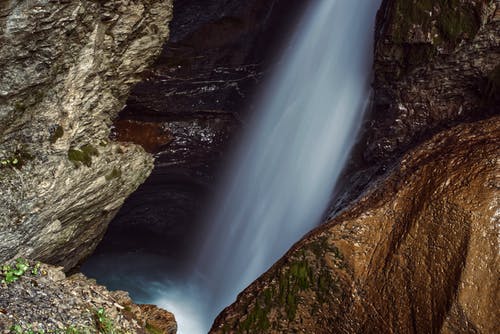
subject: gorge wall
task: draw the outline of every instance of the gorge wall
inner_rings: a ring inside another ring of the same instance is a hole
[[[204,215],[206,198],[213,195],[216,180],[227,161],[227,155],[230,145],[240,133],[248,115],[252,114],[255,107],[253,99],[270,67],[279,60],[273,56],[277,52],[304,4],[301,0],[236,0],[224,1],[176,0],[174,7],[174,13],[170,28],[171,34],[157,60],[145,74],[145,79],[133,87],[125,107],[115,121],[112,136],[118,140],[137,143],[155,155],[155,167],[150,177],[126,202],[111,224],[103,243],[99,246],[96,256],[112,252],[144,250],[170,257],[174,254],[177,269],[185,264],[189,255],[195,234]]]
[[[92,252],[125,198],[145,180],[152,168],[152,158],[138,146],[109,141],[111,121],[123,106],[131,85],[140,80],[141,74],[158,53],[168,34],[168,24],[172,14],[172,1],[85,1],[19,1],[13,0],[0,3],[0,199],[0,261],[20,256],[40,260],[70,268]]]
[[[211,331],[215,333],[273,333],[296,332],[329,333],[493,333],[498,331],[498,241],[498,165],[500,119],[496,117],[484,121],[461,125],[437,135],[422,145],[406,154],[392,170],[349,208],[301,240],[272,268],[238,296],[238,300],[219,316]]]

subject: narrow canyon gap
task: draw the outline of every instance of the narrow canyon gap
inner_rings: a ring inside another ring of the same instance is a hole
[[[134,254],[138,257],[144,256],[147,263],[155,262],[164,271],[165,275],[149,275],[147,269],[135,277],[117,276],[112,287],[126,288],[134,294],[134,290],[146,290],[137,301],[156,304],[172,311],[177,317],[180,333],[202,333],[207,331],[216,315],[226,306],[235,300],[237,294],[266,270],[297,241],[320,222],[331,199],[331,193],[353,145],[364,111],[369,107],[375,16],[381,1],[355,0],[321,0],[310,4],[296,28],[291,41],[286,47],[270,81],[263,88],[258,101],[257,113],[250,119],[221,184],[217,191],[203,227],[193,248],[197,250],[188,270],[179,275],[168,273],[176,271],[159,258],[148,258],[147,254]],[[94,270],[88,270],[94,276],[100,277]]]

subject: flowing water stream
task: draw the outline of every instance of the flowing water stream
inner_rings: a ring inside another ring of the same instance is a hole
[[[365,110],[369,104],[375,16],[381,0],[314,0],[305,12],[270,81],[264,88],[255,117],[250,120],[244,136],[228,170],[224,181],[217,193],[198,242],[200,246],[197,258],[192,263],[192,270],[176,278],[159,278],[154,282],[148,281],[149,294],[138,301],[157,304],[173,312],[177,317],[180,333],[193,334],[207,332],[215,316],[226,306],[232,303],[240,291],[264,272],[306,233],[319,223],[331,199],[332,191],[353,144]],[[122,283],[121,288],[135,289]],[[158,266],[165,265],[158,259]]]

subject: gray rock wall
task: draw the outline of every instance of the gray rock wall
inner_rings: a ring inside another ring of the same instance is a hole
[[[112,119],[123,106],[131,85],[140,80],[140,75],[154,59],[168,35],[168,26],[172,13],[172,0],[120,0],[94,1],[14,0],[0,3],[0,262],[18,256],[29,257],[70,268],[84,257],[90,254],[101,238],[108,224],[127,196],[143,182],[152,169],[153,159],[139,147],[129,144],[110,142],[108,138]]]

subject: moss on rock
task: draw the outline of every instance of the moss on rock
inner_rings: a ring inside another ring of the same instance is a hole
[[[98,156],[99,154],[98,150],[90,144],[87,144],[80,147],[80,149],[68,149],[68,159],[74,163],[77,168],[82,164],[88,167],[92,165],[92,156]]]
[[[473,39],[480,27],[480,17],[482,2],[451,0],[398,0],[390,3],[388,27],[392,42],[402,49],[400,62],[404,70],[403,74],[417,67],[430,61],[443,49],[452,49],[464,39]]]

